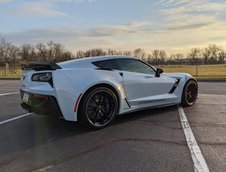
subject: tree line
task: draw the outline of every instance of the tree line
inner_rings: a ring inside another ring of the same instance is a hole
[[[69,60],[75,58],[75,55],[71,52],[66,49],[63,45],[59,43],[55,43],[51,41],[46,44],[40,43],[36,45],[26,44],[21,45],[23,46],[18,47],[9,42],[4,39],[0,39],[0,66],[5,64],[7,63],[10,65],[18,65],[33,61],[56,62],[64,61]]]
[[[150,53],[145,52],[145,50],[140,48],[133,50],[134,51],[129,50],[119,51],[110,49],[106,50],[100,49],[94,49],[83,51],[78,51],[76,54],[76,58],[82,58],[94,56],[118,55],[129,56],[133,56],[143,60],[151,64],[156,65],[170,65],[185,64],[189,65],[214,64],[224,64],[226,61],[226,51],[221,47],[214,44],[210,44],[209,46],[203,49],[197,48],[193,48],[189,50],[190,51],[185,54],[181,53],[173,53],[169,55],[167,54],[165,50],[157,49],[154,50]]]
[[[46,44],[40,43],[35,45],[29,44],[24,44],[18,47],[14,45],[10,42],[4,39],[0,39],[0,67],[6,64],[19,66],[20,64],[25,63],[32,61],[38,61],[57,62],[64,61],[77,58],[83,58],[97,56],[121,55],[126,56],[133,56],[141,59],[153,65],[170,65],[185,64],[189,65],[212,64],[222,64],[226,62],[226,51],[221,47],[214,44],[211,44],[207,47],[203,49],[197,48],[193,48],[189,50],[186,54],[178,53],[167,54],[165,50],[156,49],[149,53],[145,52],[145,50],[140,48],[133,50],[128,50],[120,51],[111,49],[105,50],[100,48],[87,50],[83,51],[82,50],[78,51],[74,54],[68,50],[60,43],[55,43],[51,41]]]

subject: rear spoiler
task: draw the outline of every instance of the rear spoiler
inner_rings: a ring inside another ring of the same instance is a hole
[[[51,62],[31,62],[25,65],[22,65],[22,70],[33,70],[37,71],[50,70],[54,70],[61,69],[61,67],[55,63]]]

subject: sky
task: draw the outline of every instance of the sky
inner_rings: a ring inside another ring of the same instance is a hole
[[[73,52],[96,48],[123,50],[132,50],[136,48],[142,48],[149,52],[155,49],[164,49],[169,52],[185,52],[192,48],[198,47],[201,48],[206,47],[210,44],[216,44],[226,49],[226,0],[132,0],[0,0],[0,37],[4,38],[9,41],[19,46],[25,43],[37,44],[38,43],[45,43],[50,41],[62,43],[69,50]]]

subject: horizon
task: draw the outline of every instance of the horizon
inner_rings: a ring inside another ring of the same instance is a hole
[[[202,0],[198,1],[192,0],[168,0],[152,1],[142,0],[138,2],[134,0],[125,0],[121,2],[118,0],[113,1],[107,0],[33,0],[0,0],[0,19],[1,23],[0,36],[18,46],[25,43],[29,43],[34,45],[38,43],[46,43],[50,41],[62,43],[68,50],[74,53],[80,50],[86,50],[98,48],[120,50],[133,50],[137,48],[143,48],[147,53],[155,49],[162,49],[169,53],[186,53],[192,48],[204,48],[213,43],[226,49],[226,3],[222,0]]]

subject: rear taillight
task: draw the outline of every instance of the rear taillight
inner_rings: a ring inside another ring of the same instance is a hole
[[[53,87],[52,77],[52,73],[50,72],[44,72],[40,73],[36,73],[32,75],[31,80],[37,82],[47,82]]]

